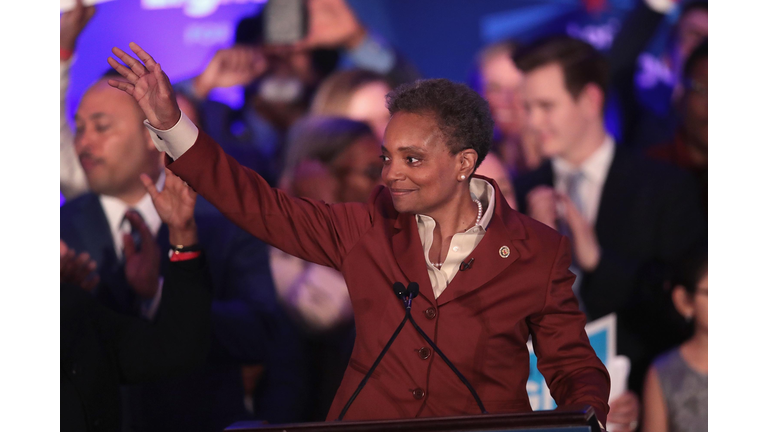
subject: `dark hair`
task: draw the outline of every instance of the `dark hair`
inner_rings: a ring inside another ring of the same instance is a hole
[[[677,264],[671,278],[671,287],[682,286],[690,294],[695,294],[697,289],[697,285],[708,269],[708,250],[706,246],[700,246],[686,254]]]
[[[324,164],[329,164],[351,145],[363,137],[374,135],[369,126],[361,122],[339,117],[317,116],[308,116],[297,121],[290,129],[287,140],[287,150],[284,172],[289,173],[301,162],[305,160],[317,160]]]
[[[263,34],[264,20],[263,15],[261,10],[253,15],[242,18],[238,23],[236,27],[234,42],[236,44],[259,46],[263,44]]]
[[[692,70],[697,63],[701,60],[708,58],[708,41],[706,37],[692,52],[689,57],[686,61],[684,68],[683,76],[686,78],[690,78]]]
[[[493,136],[493,123],[488,103],[481,96],[464,84],[457,83],[441,78],[418,80],[412,83],[403,84],[387,94],[387,106],[391,116],[400,111],[409,113],[434,116],[450,150],[454,154],[466,149],[472,149],[477,152],[478,158],[474,170],[479,166],[489,151]]]
[[[575,100],[579,96],[587,84],[594,84],[598,86],[605,96],[607,92],[610,71],[607,59],[602,55],[590,44],[581,40],[566,36],[554,36],[541,39],[517,50],[513,56],[513,61],[522,72],[527,73],[544,66],[555,64],[560,65],[563,71],[566,89]]]
[[[699,10],[708,11],[708,1],[695,0],[695,1],[686,2],[682,8],[679,17],[682,17],[688,13],[692,11]]]

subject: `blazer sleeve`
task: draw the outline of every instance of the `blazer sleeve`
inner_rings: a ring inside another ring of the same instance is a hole
[[[556,257],[551,268],[545,301],[541,311],[529,317],[528,322],[531,332],[534,351],[537,357],[537,367],[545,378],[553,398],[559,406],[574,405],[589,405],[593,407],[600,421],[605,424],[608,411],[608,400],[610,388],[610,380],[607,370],[598,358],[591,346],[585,331],[586,317],[578,308],[578,303],[572,291],[572,287],[575,277],[568,269],[571,262],[570,243],[566,237],[561,236]]]
[[[168,167],[239,227],[267,243],[304,260],[340,269],[344,257],[365,231],[372,227],[372,217],[366,206],[360,203],[329,204],[319,201],[292,197],[280,190],[272,187],[257,173],[240,165],[235,159],[228,155],[204,132],[200,131],[194,145]]]
[[[112,329],[115,352],[121,382],[131,384],[189,372],[203,364],[207,356],[210,343],[211,313],[211,284],[204,258],[197,258],[192,260],[170,263],[163,287],[163,298],[155,320],[151,323],[145,320],[116,313],[104,307],[100,307],[101,319],[104,327]]]

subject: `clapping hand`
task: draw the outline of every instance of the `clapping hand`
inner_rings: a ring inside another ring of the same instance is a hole
[[[87,291],[91,291],[99,282],[99,276],[93,272],[97,269],[97,263],[92,259],[86,251],[76,256],[76,252],[68,247],[64,241],[60,239],[60,282],[77,285]]]
[[[633,432],[637,427],[640,411],[640,404],[638,396],[634,392],[626,391],[610,403],[610,408],[606,426],[610,426],[611,432]]]
[[[166,180],[162,191],[158,191],[149,176],[142,174],[141,180],[151,197],[154,205],[161,219],[169,228],[170,244],[175,245],[191,245],[197,243],[197,230],[194,217],[194,211],[197,195],[185,182],[166,168]]]
[[[136,43],[132,42],[128,45],[141,61],[137,60],[115,46],[112,51],[125,65],[120,63],[112,57],[108,58],[108,63],[128,81],[109,79],[109,85],[124,91],[136,100],[150,124],[154,127],[161,130],[167,130],[175,126],[181,116],[181,111],[178,106],[174,92],[168,77],[162,70],[160,65]]]
[[[551,228],[557,229],[556,224],[557,215],[556,210],[556,195],[554,190],[548,186],[538,186],[529,192],[526,198],[527,202],[529,216],[545,224]]]
[[[366,31],[348,5],[345,0],[311,0],[306,3],[309,17],[308,36],[300,45],[312,48],[338,48],[353,49],[365,38]]]
[[[565,194],[555,192],[557,201],[562,205],[563,213],[562,218],[568,226],[571,232],[574,251],[574,257],[580,268],[588,272],[594,271],[600,262],[602,252],[593,226],[584,217],[579,211],[569,197]]]

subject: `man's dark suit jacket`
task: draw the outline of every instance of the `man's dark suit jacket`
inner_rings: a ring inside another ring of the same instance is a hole
[[[304,385],[303,371],[296,363],[302,361],[296,351],[295,332],[278,306],[271,278],[266,246],[231,223],[202,198],[198,198],[195,211],[200,243],[206,253],[213,284],[211,351],[206,364],[183,377],[151,384],[126,388],[126,422],[143,431],[180,429],[206,431],[221,430],[233,422],[251,418],[244,409],[241,364],[263,364],[265,368],[258,393],[256,417],[274,422],[292,421],[301,410],[306,396],[300,391]],[[138,303],[125,278],[122,262],[117,259],[107,220],[97,195],[87,194],[63,205],[60,214],[61,239],[77,252],[87,251],[97,263],[101,281],[96,290],[97,299],[112,309],[135,316],[139,314]],[[161,273],[165,273],[168,264],[167,227],[163,224],[157,236],[162,255]]]
[[[187,373],[203,364],[209,349],[210,336],[211,282],[202,257],[197,259],[169,264],[167,269],[162,302],[153,323],[114,312],[96,301],[89,293],[74,285],[61,284],[60,291],[60,367],[61,406],[60,423],[62,431],[75,431],[120,430],[120,384],[142,382],[167,376]]]
[[[627,355],[632,362],[630,388],[639,392],[646,368],[655,353],[680,341],[683,336],[674,312],[663,291],[662,282],[664,272],[694,246],[706,240],[706,223],[699,209],[698,191],[692,178],[673,167],[650,161],[617,147],[601,195],[595,229],[602,251],[601,261],[593,272],[584,273],[579,290],[587,316],[591,321],[613,312],[617,312],[617,349],[619,354]],[[540,168],[515,180],[515,187],[521,212],[528,213],[526,195],[535,187],[541,185],[554,186],[554,174],[551,162],[547,161]]]

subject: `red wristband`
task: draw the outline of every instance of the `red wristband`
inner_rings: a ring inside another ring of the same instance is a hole
[[[73,51],[62,48],[60,48],[60,60],[64,61],[69,59],[72,57],[73,53]]]
[[[201,255],[201,251],[184,252],[170,251],[170,261],[172,262],[185,261],[197,258]]]

